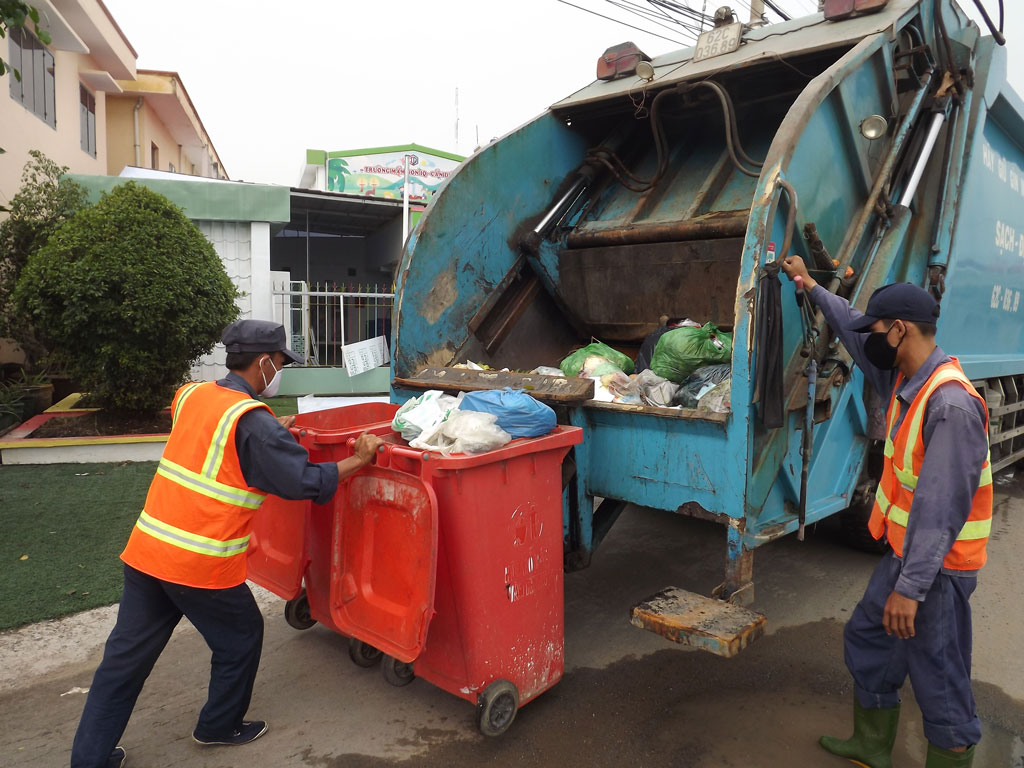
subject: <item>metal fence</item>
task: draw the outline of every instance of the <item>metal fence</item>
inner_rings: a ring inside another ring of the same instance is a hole
[[[273,284],[274,319],[284,325],[291,341],[291,350],[305,356],[305,365],[344,367],[343,346],[381,336],[390,344],[394,286],[390,284],[342,285],[334,283],[307,283],[300,280]]]

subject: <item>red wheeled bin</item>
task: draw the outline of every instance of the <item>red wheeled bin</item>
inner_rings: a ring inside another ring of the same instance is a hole
[[[292,602],[291,624],[306,603],[309,617],[353,639],[349,650],[356,663],[373,664],[377,650],[383,653],[383,677],[394,685],[403,685],[418,676],[476,705],[480,731],[495,736],[507,730],[519,707],[556,683],[564,672],[564,610],[562,556],[562,461],[571,446],[583,440],[580,428],[560,426],[546,436],[517,440],[486,454],[445,456],[407,448],[387,422],[335,430],[300,429],[299,441],[337,461],[351,454],[351,439],[366,428],[389,441],[374,463],[343,483],[330,510],[278,500],[258,511],[249,578]],[[330,546],[312,541],[325,535],[329,519]],[[358,419],[347,413],[341,420],[353,425]],[[264,519],[272,515],[282,519],[272,525]],[[305,598],[300,594],[303,574],[306,582]],[[303,531],[282,530],[292,525]]]

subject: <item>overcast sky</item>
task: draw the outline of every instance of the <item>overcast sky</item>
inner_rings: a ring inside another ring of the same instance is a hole
[[[652,57],[683,47],[552,0],[299,0],[289,3],[256,0],[104,0],[137,52],[139,68],[178,71],[231,179],[295,185],[306,148],[334,150],[413,143],[463,154],[527,121],[553,103],[593,80],[597,58],[607,47],[631,39]],[[1010,81],[1024,94],[1024,0],[1006,0],[1006,34],[1010,51]],[[578,5],[683,39],[674,33],[615,10],[603,0],[569,0]],[[782,0],[782,7],[799,14],[816,6],[815,0]],[[748,0],[730,2],[738,11],[747,7]],[[991,12],[996,12],[997,0],[985,0]],[[709,11],[723,2],[707,1]]]

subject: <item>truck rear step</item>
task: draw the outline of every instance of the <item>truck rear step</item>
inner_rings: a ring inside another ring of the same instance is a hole
[[[729,659],[763,635],[766,621],[763,615],[724,601],[707,597],[675,587],[668,587],[636,605],[631,611],[631,623],[635,626],[654,632],[674,642],[708,651]]]

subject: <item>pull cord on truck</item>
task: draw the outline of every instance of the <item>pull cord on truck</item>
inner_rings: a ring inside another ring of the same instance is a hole
[[[1024,458],[1024,102],[1006,85],[1006,52],[951,0],[825,0],[823,13],[768,26],[742,26],[724,9],[714,42],[647,60],[635,51],[634,64],[580,90],[465,161],[427,210],[408,241],[400,268],[393,343],[394,399],[401,401],[425,389],[461,390],[525,382],[559,411],[561,421],[585,430],[563,473],[565,567],[584,568],[625,505],[632,503],[720,522],[726,529],[725,579],[707,604],[682,590],[668,591],[635,613],[634,623],[729,656],[755,637],[762,625],[748,615],[726,633],[693,620],[694,610],[720,611],[753,602],[753,550],[835,513],[861,541],[878,474],[879,407],[820,315],[796,304],[791,283],[783,280],[777,311],[761,301],[773,276],[775,254],[798,253],[814,266],[816,279],[863,309],[874,288],[897,280],[923,285],[942,301],[938,343],[958,359],[990,404],[993,470]],[[451,366],[467,359],[520,371],[558,363],[569,351],[596,338],[633,355],[662,315],[709,321],[733,333],[729,413],[596,402],[572,380],[457,370]],[[777,386],[763,372],[781,371]]]

